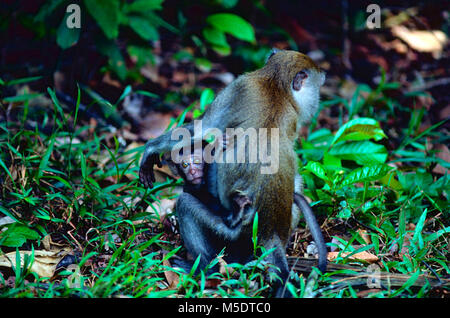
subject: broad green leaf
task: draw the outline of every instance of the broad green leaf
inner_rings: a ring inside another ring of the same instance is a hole
[[[383,164],[377,164],[379,165],[367,166],[358,168],[350,172],[344,179],[341,186],[349,185],[360,182],[365,182],[377,180],[381,178],[387,174],[392,168],[390,166]]]
[[[225,33],[222,31],[216,28],[212,27],[207,27],[203,29],[202,33],[205,39],[210,43],[214,45],[228,47],[229,45],[226,39]]]
[[[34,230],[31,229],[24,225],[21,225],[16,223],[13,225],[15,225],[13,229],[12,229],[14,233],[22,235],[27,239],[35,240],[39,238],[40,237],[38,233]]]
[[[81,28],[69,28],[67,25],[67,20],[68,16],[72,13],[66,13],[59,26],[56,33],[56,41],[59,47],[63,48],[61,49],[66,49],[76,44],[78,41],[80,34]]]
[[[323,162],[324,166],[329,167],[334,169],[338,169],[342,167],[340,159],[328,153],[325,153],[324,155]]]
[[[229,46],[220,46],[214,45],[213,44],[212,49],[218,53],[219,55],[226,56],[230,55],[231,51],[231,47]]]
[[[313,132],[308,136],[307,140],[312,143],[314,144],[318,143],[322,143],[326,142],[327,144],[333,139],[333,135],[329,129],[324,129],[324,128]]]
[[[142,38],[145,40],[150,40],[154,41],[159,39],[159,35],[157,29],[146,19],[142,17],[134,16],[130,17],[129,18],[129,24],[132,29]]]
[[[214,14],[207,17],[206,21],[217,29],[230,34],[239,39],[242,40],[253,43],[256,42],[254,30],[250,23],[238,16],[234,14],[228,13],[217,13],[219,14]]]
[[[326,176],[326,171],[322,164],[315,162],[310,161],[307,164],[304,168],[306,170],[311,172],[321,179],[328,181],[329,179],[327,175]]]
[[[87,9],[90,14],[96,21],[108,39],[112,39],[117,38],[119,29],[119,0],[85,0],[84,2]]]
[[[35,231],[22,224],[15,223],[8,226],[8,229],[0,234],[0,244],[4,246],[13,247],[20,247],[25,243],[27,239],[34,240],[39,239],[39,234]]]
[[[389,173],[388,174],[380,179],[380,182],[395,190],[401,190],[403,189],[401,184],[400,183],[395,177],[395,171]]]
[[[332,145],[336,144],[339,140],[358,140],[369,139],[373,138],[377,141],[381,139],[386,137],[378,122],[374,119],[370,118],[357,118],[350,121],[345,124],[337,131],[335,136],[331,144]]]
[[[128,4],[124,4],[123,11],[126,12],[140,12],[150,10],[161,10],[162,8],[162,2],[165,0],[137,0],[133,2]]]
[[[0,237],[0,245],[6,246],[9,247],[20,247],[26,242],[26,238],[22,235],[20,234],[12,233],[8,235],[3,236],[5,237]]]
[[[366,141],[358,141],[347,143],[341,143],[333,147],[329,150],[329,154],[345,160],[352,160],[356,162],[361,165],[367,165],[383,163],[386,161],[388,155],[387,151],[383,145],[376,144],[370,141],[364,140]]]

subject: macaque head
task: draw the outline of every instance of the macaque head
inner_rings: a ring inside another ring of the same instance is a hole
[[[196,185],[201,184],[203,176],[204,162],[202,157],[203,153],[202,149],[195,149],[194,152],[188,155],[185,155],[182,157],[178,167],[182,175],[184,175],[186,179],[186,182],[192,184]]]
[[[267,71],[272,73],[272,78],[276,79],[282,87],[283,91],[287,92],[292,98],[294,104],[299,110],[299,119],[301,124],[309,122],[318,109],[319,105],[319,91],[325,80],[325,74],[307,55],[294,51],[282,50],[274,49],[268,59],[265,67]]]

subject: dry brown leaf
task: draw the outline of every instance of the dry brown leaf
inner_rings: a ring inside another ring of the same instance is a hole
[[[174,210],[176,201],[175,199],[163,199],[159,201],[161,202],[156,202],[152,203],[152,205],[147,208],[146,212],[151,213],[155,213],[159,218],[162,222],[164,220],[166,216]]]
[[[435,150],[436,149],[440,151],[435,155],[440,158],[446,162],[450,162],[450,151],[448,147],[446,145],[442,144],[439,144],[435,146]],[[441,165],[442,164],[437,164],[435,168],[433,170],[434,173],[444,174],[448,174],[449,170]]]
[[[378,261],[380,259],[375,255],[365,251],[364,251],[352,255],[348,257],[349,259],[354,260],[361,260],[369,263],[373,263]],[[336,260],[340,252],[329,252],[327,258],[330,261]],[[345,253],[345,252],[340,254],[340,257],[344,257],[350,254],[351,253]]]
[[[433,53],[433,57],[438,57],[441,55],[444,48],[447,42],[447,37],[445,33],[439,30],[433,30],[429,31],[425,30],[410,30],[403,26],[393,26],[392,29],[393,34],[398,37],[405,42],[412,48],[420,52],[426,52]]]
[[[164,133],[166,129],[169,125],[171,123],[172,115],[171,113],[163,113],[152,111],[150,111],[142,120],[141,124],[142,128],[140,132],[140,137],[145,140],[155,138],[159,136]]]
[[[357,231],[361,237],[366,243],[367,244],[371,244],[371,238],[367,231],[368,230],[362,229],[358,229]]]
[[[175,272],[168,270],[167,270],[163,272],[169,285],[168,289],[176,289],[179,282],[179,277]],[[172,267],[169,261],[167,260],[163,260],[163,265],[164,265],[168,267]]]
[[[57,264],[61,261],[63,257],[70,253],[72,251],[70,247],[65,247],[58,250],[49,251],[43,250],[34,250],[34,261],[32,265],[30,270],[36,274],[41,277],[52,277],[56,269]],[[0,266],[9,267],[15,268],[16,264],[16,252],[11,252],[0,256]],[[21,260],[21,266],[24,266],[24,261],[25,255],[31,256],[31,251],[19,251]]]

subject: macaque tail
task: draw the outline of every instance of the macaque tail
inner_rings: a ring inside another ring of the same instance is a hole
[[[320,227],[312,210],[310,206],[304,197],[300,194],[294,193],[294,201],[302,213],[310,230],[310,231],[318,249],[319,258],[318,263],[318,267],[323,274],[326,270],[327,266],[327,249]]]

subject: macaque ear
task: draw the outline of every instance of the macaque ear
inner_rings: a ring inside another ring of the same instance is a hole
[[[304,71],[299,71],[294,78],[293,82],[292,87],[295,91],[300,91],[301,87],[302,88],[304,80],[308,77],[308,74]]]
[[[267,56],[266,63],[267,63],[270,58],[277,53],[281,51],[280,49],[276,48],[272,48],[271,52],[268,57]]]

